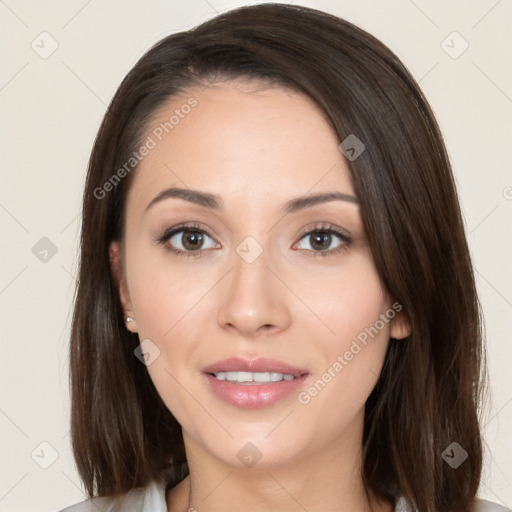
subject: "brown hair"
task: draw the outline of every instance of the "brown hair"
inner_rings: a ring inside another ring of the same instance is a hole
[[[120,497],[130,489],[161,479],[164,472],[175,486],[187,473],[181,427],[162,401],[143,364],[133,354],[140,340],[126,330],[118,292],[110,267],[109,244],[123,237],[125,200],[133,172],[107,189],[102,188],[139,147],[154,113],[167,99],[191,86],[223,79],[253,79],[301,92],[314,100],[342,140],[353,134],[367,147],[357,159],[348,161],[377,270],[388,294],[402,305],[412,326],[412,334],[404,340],[391,340],[382,373],[366,404],[363,446],[365,488],[392,501],[402,495],[420,512],[469,511],[475,497],[481,475],[482,443],[477,412],[485,378],[480,313],[472,267],[449,159],[435,117],[415,80],[393,52],[374,37],[343,19],[306,7],[275,4],[263,4],[230,10],[190,30],[165,37],[146,53],[124,79],[107,110],[91,153],[83,202],[80,266],[70,345],[71,434],[74,456],[88,495]],[[442,459],[442,452],[455,440],[470,456],[455,470]]]

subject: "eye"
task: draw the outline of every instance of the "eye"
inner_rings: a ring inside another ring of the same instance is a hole
[[[154,241],[160,245],[164,245],[165,249],[175,254],[190,257],[199,257],[206,250],[220,247],[199,224],[195,224],[179,225],[167,230]],[[293,247],[301,250],[310,256],[326,256],[335,254],[349,247],[351,243],[350,237],[343,231],[335,226],[328,224],[315,225],[315,226],[302,234],[300,240]],[[305,247],[300,247],[302,239],[306,241]]]
[[[207,249],[215,248],[216,242],[197,224],[191,225],[181,225],[167,230],[160,236],[156,240],[158,244],[165,245],[166,249],[180,255],[193,256],[197,256]]]
[[[314,227],[302,235],[301,240],[306,240],[306,247],[297,247],[302,250],[306,250],[311,253],[311,256],[325,256],[337,253],[349,246],[351,242],[349,236],[340,229],[334,226],[327,224],[322,224]],[[340,240],[336,246],[336,239]],[[300,242],[294,245],[299,246]]]

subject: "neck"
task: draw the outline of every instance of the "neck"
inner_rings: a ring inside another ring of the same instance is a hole
[[[335,443],[300,460],[295,459],[279,466],[242,468],[229,465],[210,455],[189,439],[186,443],[190,475],[168,492],[167,503],[169,512],[237,512],[241,510],[248,512],[294,510],[300,511],[345,512],[392,512],[393,506],[390,502],[379,501],[372,493],[368,497],[364,488],[361,475],[362,456],[359,443]]]

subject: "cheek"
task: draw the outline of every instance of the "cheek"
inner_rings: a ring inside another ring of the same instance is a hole
[[[310,280],[297,290],[297,294],[303,298],[318,320],[320,339],[325,341],[327,347],[332,347],[340,350],[361,333],[375,324],[381,314],[385,312],[387,302],[378,275],[370,258],[366,256],[354,261],[341,270],[318,276],[314,281]],[[389,336],[389,324],[380,325],[383,338]]]
[[[198,298],[199,285],[182,276],[178,278],[162,274],[148,272],[136,279],[133,286],[134,306],[137,317],[138,334],[141,342],[148,338],[158,347],[159,355],[146,369],[158,393],[166,406],[173,414],[182,427],[195,432],[195,418],[209,419],[203,417],[204,411],[196,405],[189,393],[194,389],[196,376],[189,371],[186,363],[193,360],[197,351],[197,332],[204,332],[204,327],[198,324],[198,320],[205,317],[204,304]]]
[[[156,251],[144,251],[134,246],[131,253],[131,259],[127,268],[127,278],[130,285],[130,297],[136,318],[139,338],[141,342],[149,338],[158,348],[159,354],[147,368],[149,374],[161,398],[183,427],[193,428],[189,421],[190,409],[195,406],[186,390],[194,389],[196,375],[186,369],[186,363],[196,361],[201,348],[198,343],[207,331],[206,323],[211,316],[208,291],[216,281],[205,272],[183,271],[184,265],[172,265],[166,255],[155,255]],[[199,408],[193,413],[200,417],[204,412]]]
[[[325,328],[321,326],[321,335],[316,335],[316,346],[313,353],[317,358],[314,363],[315,375],[311,377],[308,385],[298,399],[310,416],[323,422],[323,428],[330,429],[333,435],[361,410],[376,383],[384,361],[390,334],[390,321],[394,314],[386,316],[387,302],[375,269],[372,262],[368,259],[350,267],[350,271],[339,273],[330,279],[320,279],[315,292],[309,291],[308,296],[312,309],[315,308]]]
[[[140,337],[158,340],[167,343],[175,332],[179,330],[182,324],[189,321],[189,315],[196,317],[200,312],[202,307],[201,300],[208,290],[208,277],[190,270],[183,272],[184,265],[172,264],[172,257],[167,255],[162,248],[139,248],[139,253],[134,246],[127,276],[130,287],[130,297],[137,321],[137,325]]]

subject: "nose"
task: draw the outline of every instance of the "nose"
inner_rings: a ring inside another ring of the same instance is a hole
[[[257,259],[249,263],[235,252],[232,259],[233,267],[218,289],[218,300],[216,304],[220,304],[217,314],[218,325],[223,329],[231,331],[235,335],[250,339],[256,338],[260,336],[273,334],[288,329],[291,317],[288,303],[290,293],[283,283],[284,279],[276,277],[276,271],[270,267],[264,250]]]

